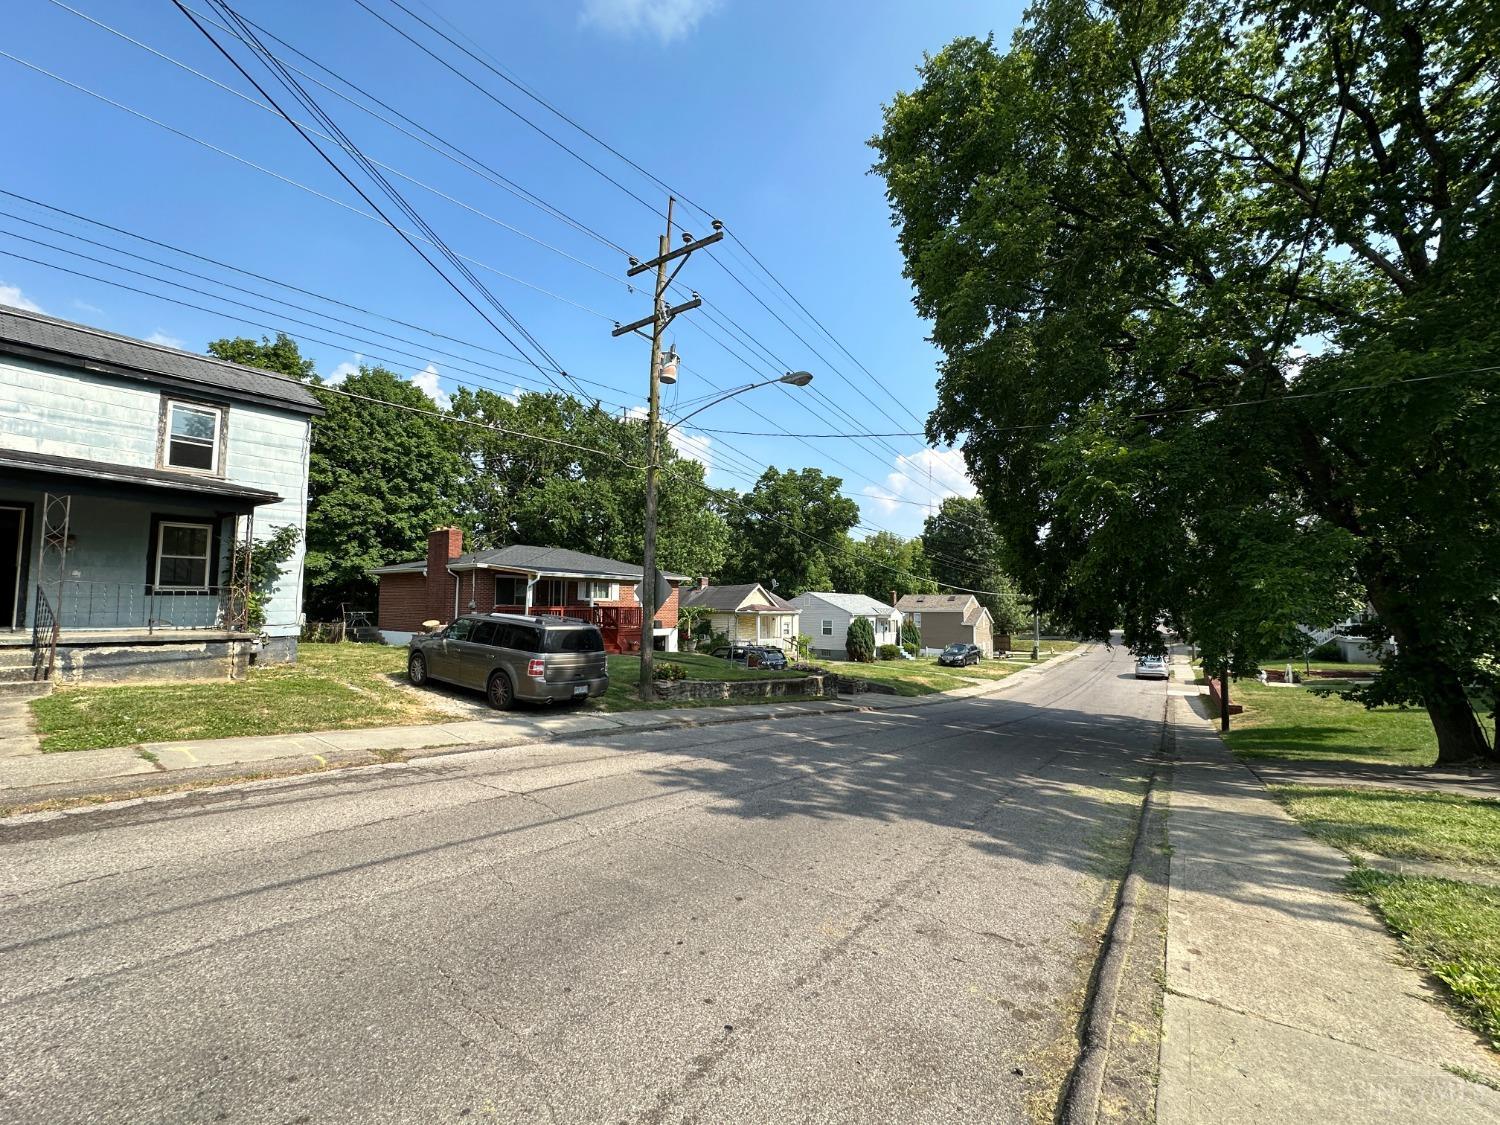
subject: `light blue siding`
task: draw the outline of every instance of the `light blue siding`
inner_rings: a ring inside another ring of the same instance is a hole
[[[0,358],[0,448],[142,468],[157,468],[158,431],[163,396],[213,402],[226,412],[226,440],[222,456],[222,480],[277,493],[283,500],[255,510],[255,537],[262,540],[282,524],[306,528],[309,423],[306,415],[265,406],[221,402],[210,390],[175,392],[147,384],[14,357]],[[113,585],[109,595],[122,603],[129,590],[146,585],[152,514],[212,517],[227,505],[210,497],[190,500],[164,493],[158,498],[134,491],[128,500],[117,499],[107,484],[69,488],[74,500],[70,529],[76,540],[67,567],[77,603]],[[272,636],[296,636],[300,628],[303,545],[300,541],[267,602],[265,631]],[[41,521],[41,491],[0,486],[0,499],[30,502],[34,524]],[[39,571],[41,549],[39,528],[32,526],[29,585],[34,590]],[[227,552],[232,520],[220,518],[221,552]],[[220,557],[219,583],[228,580],[227,558]],[[179,604],[172,611],[183,617],[192,611]]]

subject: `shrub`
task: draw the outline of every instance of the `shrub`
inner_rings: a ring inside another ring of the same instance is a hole
[[[901,654],[901,648],[894,644],[884,644],[879,646],[878,653],[879,660],[892,660],[899,659]]]
[[[846,639],[846,652],[850,661],[867,663],[873,662],[875,655],[875,646],[873,626],[868,618],[856,617],[850,621]]]
[[[1343,662],[1343,652],[1337,642],[1330,640],[1312,649],[1307,655],[1308,659],[1323,662]]]
[[[731,647],[731,643],[726,633],[720,632],[712,635],[709,639],[706,646],[707,650],[711,652],[721,647]]]
[[[795,648],[796,654],[799,658],[804,660],[809,658],[812,645],[812,638],[810,635],[800,634],[795,639]]]
[[[920,654],[920,640],[913,638],[909,638],[904,640],[901,647],[909,654],[914,657]]]
[[[687,670],[683,665],[667,662],[653,664],[653,680],[676,681],[687,679],[688,674]]]

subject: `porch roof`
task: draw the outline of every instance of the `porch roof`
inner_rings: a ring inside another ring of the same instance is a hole
[[[278,502],[283,498],[273,492],[237,484],[213,477],[14,450],[0,449],[0,472],[45,480],[83,480],[96,484],[114,484],[237,500],[251,507]]]

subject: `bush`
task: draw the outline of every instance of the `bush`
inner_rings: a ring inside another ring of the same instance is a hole
[[[846,652],[850,661],[867,663],[873,662],[875,655],[875,643],[873,626],[868,618],[856,617],[850,621],[846,639]]]
[[[712,635],[707,642],[706,647],[707,651],[711,652],[722,647],[731,647],[730,641],[726,633],[720,632]]]
[[[914,657],[918,656],[920,652],[920,643],[919,639],[909,638],[904,640],[901,647],[906,652]]]
[[[1343,662],[1343,652],[1337,642],[1330,640],[1312,649],[1307,655],[1307,659],[1323,662]]]
[[[798,658],[804,660],[809,659],[812,645],[812,638],[810,635],[800,634],[795,639],[795,651]]]
[[[683,665],[667,662],[653,664],[653,679],[664,681],[677,681],[686,679],[688,675],[687,669]]]
[[[884,644],[879,646],[878,653],[879,660],[892,660],[899,659],[901,655],[901,649],[898,645],[892,644]]]

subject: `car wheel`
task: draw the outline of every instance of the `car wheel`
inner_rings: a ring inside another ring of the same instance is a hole
[[[503,672],[497,672],[489,679],[487,687],[487,698],[492,707],[503,710],[509,709],[513,706],[515,701],[514,691],[508,676]]]
[[[427,663],[423,654],[414,652],[410,657],[408,663],[408,673],[409,681],[415,686],[424,686],[428,679]]]

